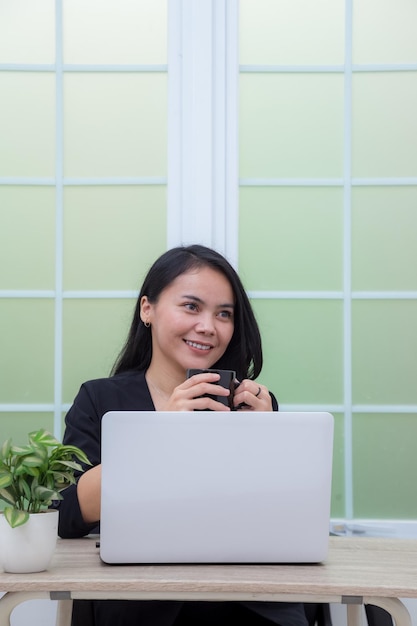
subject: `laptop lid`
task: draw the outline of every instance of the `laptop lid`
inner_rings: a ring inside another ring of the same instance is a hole
[[[329,533],[333,437],[333,417],[330,413],[283,412],[161,412],[111,411],[102,418],[102,483],[100,555],[106,563],[277,563],[318,562],[326,559]]]

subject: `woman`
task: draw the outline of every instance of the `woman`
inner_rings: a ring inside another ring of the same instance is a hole
[[[108,410],[155,410],[160,411],[231,410],[211,396],[227,396],[230,391],[216,384],[220,375],[206,372],[186,378],[187,369],[227,369],[236,371],[238,382],[233,401],[235,409],[265,411],[278,410],[276,399],[265,386],[254,382],[262,369],[262,353],[260,333],[250,304],[238,275],[225,258],[213,250],[199,245],[171,249],[157,259],[149,271],[141,288],[127,340],[114,366],[110,378],[90,381],[83,385],[66,417],[65,443],[78,445],[87,455],[94,466],[79,477],[78,483],[63,492],[64,500],[59,503],[60,512],[59,533],[63,538],[78,537],[96,531],[99,522],[101,475],[100,454],[101,418]],[[302,604],[238,603],[88,601],[74,604],[73,626],[86,626],[87,622],[99,626],[178,626],[206,624],[238,624],[256,625],[276,623],[285,626],[306,626]]]

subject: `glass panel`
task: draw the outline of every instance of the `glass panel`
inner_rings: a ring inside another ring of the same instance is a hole
[[[329,74],[325,75],[293,74],[241,74],[240,79],[240,177],[340,177],[343,171],[343,76]]]
[[[389,73],[367,73],[353,75],[353,104],[352,165],[353,175],[359,177],[400,177],[415,176],[417,169],[417,146],[414,129],[415,112],[417,108],[417,73],[407,72]]]
[[[375,301],[354,301],[352,308],[353,339],[352,343],[353,385],[353,399],[356,404],[417,404],[416,374],[417,370],[417,326],[414,322],[417,318],[417,301],[387,301],[377,300]]]
[[[1,0],[0,5],[0,63],[27,64],[51,64],[55,62],[55,0],[49,0]]]
[[[53,389],[54,379],[54,305],[53,300],[29,299],[3,299],[0,308],[0,328],[8,330],[2,333],[2,347],[0,351],[0,368],[1,374],[0,397],[0,403],[53,403],[54,395]]]
[[[344,63],[344,0],[318,0],[314,3],[308,0],[240,0],[239,5],[240,29],[240,63],[245,64],[268,64],[291,65],[340,64]]]
[[[343,415],[334,413],[334,446],[333,457],[332,480],[331,518],[343,518],[345,515],[345,496],[344,473],[344,458],[345,454],[344,447],[344,420]]]
[[[64,103],[66,114],[64,136],[65,158],[65,174],[70,177],[121,176],[164,176],[166,172],[167,112],[167,78],[165,74],[143,74],[125,73],[97,74],[87,73],[85,74],[67,74],[64,81],[65,85]]]
[[[324,404],[341,403],[343,399],[343,304],[337,301],[299,300],[253,300],[252,302],[261,329],[265,362],[264,369],[260,378],[276,395],[281,405],[290,404]]]
[[[354,513],[357,518],[413,519],[417,518],[417,499],[415,495],[415,478],[417,474],[417,457],[415,453],[415,443],[417,439],[417,414],[392,415],[386,414],[356,414],[353,420],[353,452],[355,461],[353,478],[354,486]]]
[[[0,289],[54,289],[55,277],[55,191],[51,188],[0,186],[0,222],[2,226],[0,230]]]
[[[417,187],[385,187],[381,188],[355,188],[352,193],[352,282],[354,290],[417,290],[417,250],[416,245],[417,223]]]
[[[159,254],[166,250],[166,190],[162,187],[115,187],[92,187],[70,188],[65,189],[64,250],[64,289],[103,289],[130,290],[138,288],[141,275]]]
[[[52,413],[38,412],[6,412],[0,414],[0,444],[11,436],[13,440],[14,445],[25,445],[28,441],[28,434],[35,430],[44,429],[53,434],[53,428],[54,418]]]
[[[47,177],[54,176],[55,166],[55,78],[53,74],[16,72],[1,72],[0,77],[0,87],[2,111],[0,118],[0,171],[2,177],[12,176]]]
[[[239,270],[246,288],[251,290],[342,290],[343,272],[343,192],[338,189],[278,187],[280,188],[241,188],[239,231],[240,256],[239,263]],[[262,246],[257,245],[262,240]]]
[[[63,395],[65,403],[71,403],[76,395],[81,384],[87,380],[95,378],[107,377],[125,341],[130,325],[136,300],[131,299],[91,299],[87,300],[65,300],[64,305],[63,364]]]
[[[353,3],[353,59],[355,63],[375,64],[396,63],[417,63],[417,41],[416,34],[417,12],[417,3],[409,0],[363,0]]]
[[[64,3],[64,59],[67,64],[163,64],[167,62],[167,0],[95,0],[71,0]]]

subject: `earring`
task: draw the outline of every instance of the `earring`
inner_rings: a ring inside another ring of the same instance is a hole
[[[143,322],[145,327],[148,328],[149,328],[151,324],[150,323],[149,321],[145,321]]]

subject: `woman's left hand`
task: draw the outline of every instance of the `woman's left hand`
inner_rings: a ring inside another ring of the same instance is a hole
[[[267,387],[249,379],[245,379],[239,383],[235,390],[233,403],[235,408],[242,411],[272,411],[272,400]]]

